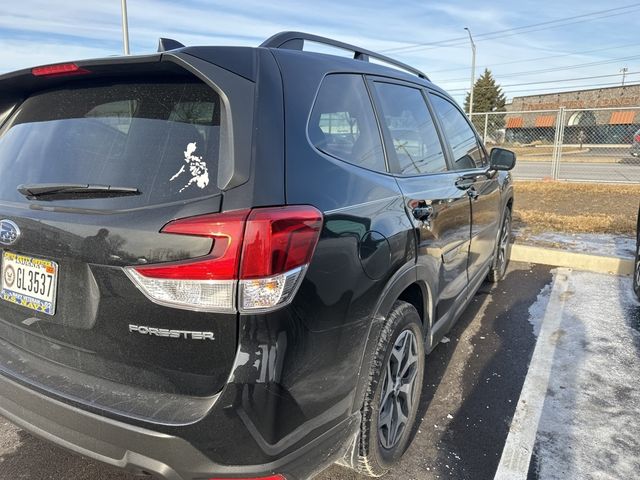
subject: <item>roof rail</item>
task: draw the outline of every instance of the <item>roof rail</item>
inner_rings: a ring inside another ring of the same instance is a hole
[[[370,58],[374,58],[416,75],[421,78],[428,80],[428,76],[419,70],[408,65],[388,57],[369,50],[328,38],[302,32],[286,31],[274,35],[263,42],[259,47],[284,49],[303,50],[305,40],[316,43],[327,45],[354,52],[354,59],[368,62]]]

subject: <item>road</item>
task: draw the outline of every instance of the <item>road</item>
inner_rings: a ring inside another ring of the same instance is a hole
[[[560,164],[559,174],[559,178],[568,180],[583,181],[620,182],[631,183],[640,182],[640,159],[634,159],[634,163],[602,163],[572,162],[567,159],[563,159]],[[514,178],[519,179],[539,179],[552,176],[552,166],[551,162],[535,162],[518,160],[514,172]]]
[[[586,478],[632,478],[639,471],[640,391],[636,388],[640,370],[640,305],[631,297],[629,278],[575,272],[553,273],[546,267],[511,263],[506,280],[497,286],[483,285],[466,312],[448,336],[449,342],[440,344],[428,358],[418,425],[413,432],[414,439],[404,458],[386,479],[492,479],[498,470],[500,478],[538,480]],[[134,480],[132,476],[72,454],[32,437],[0,418],[0,480]],[[317,476],[315,480],[365,480],[346,469],[334,466]],[[508,452],[529,452],[522,459]]]
[[[578,153],[564,153],[561,158],[559,173],[559,179],[581,181],[624,182],[640,182],[640,158],[630,156],[628,147],[600,146],[589,146],[588,150]],[[514,172],[514,177],[518,179],[539,179],[553,176],[551,154],[537,155],[529,154],[518,158]]]

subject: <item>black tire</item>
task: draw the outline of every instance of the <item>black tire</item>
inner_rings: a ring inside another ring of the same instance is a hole
[[[383,475],[399,460],[407,448],[411,439],[421,393],[425,359],[424,342],[421,319],[415,307],[407,302],[396,301],[386,321],[377,343],[374,359],[369,374],[369,384],[361,412],[362,416],[359,434],[351,451],[350,466],[359,473],[369,476],[376,477]],[[403,359],[408,347],[410,351],[411,360],[397,366],[395,387],[391,386],[389,379],[393,378],[393,366],[401,354]],[[394,414],[396,419],[396,437],[392,436]],[[402,375],[405,366],[411,363],[406,374]],[[385,404],[380,404],[385,394]],[[400,419],[406,416],[404,425]],[[397,343],[401,343],[403,348],[398,348]],[[412,386],[408,386],[410,377]],[[410,404],[405,400],[410,397]],[[406,377],[407,383],[403,383]]]
[[[488,280],[493,283],[497,283],[504,278],[509,262],[512,244],[511,235],[512,237],[512,216],[511,207],[506,207],[497,239],[493,262],[487,277]]]
[[[633,288],[635,293],[640,301],[640,227],[638,233],[636,252],[635,259],[635,266],[633,278]]]

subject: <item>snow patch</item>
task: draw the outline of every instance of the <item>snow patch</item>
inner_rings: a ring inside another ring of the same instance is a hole
[[[528,311],[529,315],[529,322],[533,327],[533,332],[536,337],[539,337],[540,327],[548,305],[552,289],[552,284],[546,284],[540,292],[537,297],[535,302],[530,306]],[[555,270],[551,272],[555,274]]]
[[[532,244],[540,247],[565,249],[573,252],[630,258],[635,257],[635,250],[636,246],[634,237],[626,235],[599,234],[587,233],[578,233],[574,234],[570,233],[551,232],[533,233],[527,232],[526,229],[517,229],[515,233],[518,242],[524,244]]]
[[[627,278],[574,271],[570,276],[570,290],[574,293],[567,297],[561,323],[555,335],[556,347],[545,401],[539,425],[536,443],[536,468],[539,478],[547,480],[564,480],[568,478],[636,478],[640,468],[640,436],[640,391],[637,386],[640,375],[640,347],[637,333],[631,325],[630,316],[640,314],[640,305],[631,295],[631,279]]]

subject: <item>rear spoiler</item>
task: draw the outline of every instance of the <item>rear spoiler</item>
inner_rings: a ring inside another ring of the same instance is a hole
[[[37,91],[56,87],[74,79],[74,72],[66,72],[70,75],[59,74],[49,75],[33,75],[36,70],[67,65],[76,65],[79,69],[89,71],[94,78],[106,75],[112,76],[120,73],[128,75],[139,73],[148,73],[148,67],[152,64],[163,63],[169,71],[178,72],[175,68],[176,62],[184,68],[184,63],[175,59],[178,56],[185,60],[184,54],[212,63],[254,82],[256,73],[257,65],[254,48],[246,47],[185,47],[180,43],[174,40],[161,38],[159,44],[159,52],[153,54],[129,56],[118,56],[69,62],[24,69],[0,75],[0,107],[8,98],[22,99]],[[155,71],[162,70],[154,67]]]
[[[33,71],[47,66],[24,69],[0,75],[0,90],[2,97],[11,96],[18,98],[23,98],[36,91],[56,87],[69,81],[74,75],[62,75],[40,76],[34,75]],[[157,54],[138,56],[124,56],[76,61],[67,63],[64,65],[76,65],[82,69],[90,70],[94,77],[106,73],[112,74],[120,70],[135,73],[135,70],[144,70],[144,65],[161,61],[162,54]]]
[[[54,74],[37,74],[45,69],[63,65],[65,66],[74,65],[80,70],[90,71],[93,78],[99,77],[107,74],[111,75],[116,74],[120,71],[135,74],[137,70],[141,73],[151,64],[160,63],[162,54],[157,54],[138,56],[117,57],[83,60],[70,63],[44,66],[24,69],[0,75],[0,127],[15,107],[34,92],[54,88],[77,79],[76,72],[70,71],[65,74],[61,72]]]

